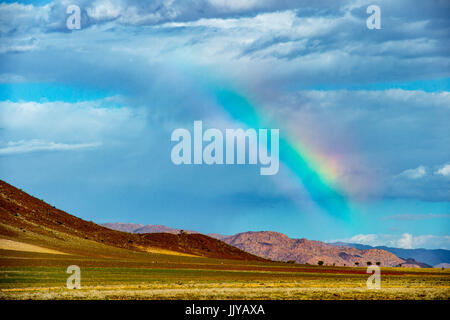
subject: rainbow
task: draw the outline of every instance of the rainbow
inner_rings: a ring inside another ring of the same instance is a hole
[[[298,141],[279,125],[275,125],[266,119],[258,107],[250,102],[239,90],[235,89],[236,85],[230,82],[195,63],[186,63],[180,64],[181,58],[174,63],[178,69],[195,80],[198,85],[213,98],[232,119],[250,128],[280,128],[279,150],[280,162],[288,168],[307,191],[313,201],[330,215],[342,221],[348,221],[351,217],[351,210],[345,192],[339,189],[334,182],[336,177],[333,161],[328,161],[305,146],[302,142]]]
[[[335,187],[333,182],[335,177],[334,170],[324,167],[324,162],[319,156],[314,154],[300,142],[296,142],[290,137],[285,135],[281,127],[280,130],[280,162],[289,168],[296,178],[297,177],[310,195],[311,199],[323,209],[336,218],[345,219],[349,218],[350,213],[350,209],[344,192]],[[246,98],[235,90],[221,87],[213,92],[218,104],[236,121],[238,121],[250,128],[270,128],[268,121],[259,113],[257,108],[249,102]]]

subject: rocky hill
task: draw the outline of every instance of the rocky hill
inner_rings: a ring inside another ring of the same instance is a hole
[[[0,179],[0,238],[7,240],[25,239],[24,244],[37,245],[64,252],[75,252],[77,247],[81,243],[99,244],[122,249],[145,252],[154,251],[155,248],[175,252],[212,258],[263,261],[264,259],[250,254],[216,239],[202,234],[193,234],[147,233],[141,234],[129,233],[113,230],[79,218],[56,208],[20,190],[5,182]],[[85,249],[79,249],[78,253],[86,254]]]
[[[320,260],[326,265],[347,266],[354,266],[357,264],[360,266],[366,266],[368,261],[374,264],[379,262],[381,266],[398,266],[405,263],[406,261],[385,250],[375,249],[361,250],[354,248],[334,246],[323,242],[304,239],[292,239],[282,233],[267,231],[260,232],[246,232],[223,238],[222,241],[239,248],[247,252],[273,260],[282,261],[296,261],[297,263],[317,265]]]

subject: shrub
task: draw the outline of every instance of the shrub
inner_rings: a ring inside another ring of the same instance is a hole
[[[358,266],[359,266],[359,262],[355,262],[355,265]]]
[[[325,263],[322,261],[318,261],[318,265],[321,266]]]
[[[381,262],[376,262],[376,265],[379,266],[381,265]]]
[[[368,266],[372,265],[372,262],[368,261],[366,262]]]
[[[295,260],[289,260],[287,261],[286,262],[286,263],[293,264],[297,263],[296,262]]]

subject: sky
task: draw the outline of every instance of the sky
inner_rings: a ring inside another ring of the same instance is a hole
[[[291,237],[328,241],[344,241],[409,248],[450,248],[450,3],[443,1],[343,1],[208,0],[186,1],[169,0],[141,1],[133,0],[8,1],[0,3],[0,178],[57,207],[81,218],[99,223],[114,222],[156,224],[208,233],[234,234],[239,232],[269,230],[284,233]],[[280,169],[276,175],[261,176],[255,165],[175,165],[170,158],[172,148],[171,133],[178,128],[192,129],[195,120],[201,120],[205,128],[256,128],[254,124],[280,129]],[[81,13],[80,29],[67,29],[68,5],[78,5]],[[368,5],[380,7],[381,29],[367,29]]]

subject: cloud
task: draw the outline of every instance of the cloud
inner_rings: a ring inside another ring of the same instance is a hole
[[[408,221],[419,220],[434,219],[438,219],[442,218],[446,219],[450,218],[450,214],[437,214],[429,213],[427,214],[401,214],[389,216],[384,218],[384,220],[389,220]]]
[[[127,51],[128,55],[161,60],[170,53],[237,73],[247,81],[267,81],[263,87],[282,86],[288,82],[303,85],[311,85],[330,82],[339,84],[377,82],[388,80],[410,80],[420,73],[423,79],[428,79],[448,77],[445,66],[450,65],[449,49],[446,45],[448,36],[448,24],[443,13],[448,7],[444,4],[435,2],[431,5],[417,1],[417,8],[411,11],[411,5],[401,0],[398,5],[384,4],[382,10],[389,10],[389,15],[383,16],[383,27],[389,30],[388,34],[383,31],[369,32],[365,25],[367,1],[335,1],[331,4],[326,1],[247,1],[244,6],[238,1],[169,1],[157,0],[150,3],[132,0],[108,0],[86,1],[76,1],[82,10],[82,30],[69,32],[64,24],[67,14],[65,10],[70,1],[54,1],[44,6],[5,4],[0,7],[0,15],[17,17],[17,19],[4,19],[3,34],[0,51],[9,54],[21,52],[64,51],[85,52],[90,46],[94,49],[90,54],[93,58],[104,50],[115,51]],[[271,77],[262,76],[270,69]],[[372,74],[384,74],[375,78]]]
[[[0,15],[3,19],[0,19],[0,33],[4,35],[17,34],[21,34],[26,33],[32,30],[35,31],[49,21],[49,6],[37,6],[22,4],[16,2],[14,3],[0,3]],[[5,19],[5,17],[15,17],[12,19]]]
[[[18,53],[30,51],[34,50],[39,48],[38,43],[38,42],[35,37],[31,37],[25,36],[27,37],[15,38],[14,39],[8,38],[10,39],[6,38],[5,39],[0,45],[0,54],[9,53]]]
[[[446,177],[450,176],[450,164],[447,164],[443,166],[434,172],[434,174],[439,175],[446,176]]]
[[[450,201],[450,189],[442,174],[426,174],[414,180],[419,164],[429,172],[442,172],[436,165],[448,162],[450,99],[449,89],[429,92],[420,84],[414,90],[390,89],[386,82],[406,83],[448,78],[450,62],[448,39],[450,27],[447,1],[399,1],[382,3],[382,30],[368,30],[365,23],[367,6],[372,1],[274,1],[200,1],[78,0],[56,0],[44,5],[0,4],[0,16],[12,18],[0,20],[0,81],[7,83],[27,81],[86,86],[90,89],[124,95],[118,107],[105,100],[70,103],[65,101],[0,102],[1,141],[38,141],[76,146],[101,140],[102,148],[84,155],[88,159],[71,169],[70,163],[83,160],[63,152],[49,153],[49,167],[62,169],[54,174],[32,169],[41,159],[21,159],[5,156],[2,165],[10,177],[21,176],[28,183],[31,175],[46,189],[48,179],[61,177],[61,171],[74,172],[70,178],[126,181],[131,184],[153,184],[161,193],[161,208],[140,206],[135,210],[167,212],[164,206],[173,196],[168,191],[193,192],[183,200],[197,202],[190,208],[181,201],[177,213],[209,202],[213,205],[204,209],[207,214],[218,205],[213,201],[232,190],[246,197],[254,193],[264,197],[268,184],[254,177],[253,173],[237,174],[236,168],[173,168],[166,157],[171,148],[167,138],[170,127],[187,126],[198,118],[213,126],[220,120],[228,125],[226,114],[197,85],[212,75],[228,83],[255,102],[255,110],[283,125],[281,129],[295,142],[301,142],[324,159],[324,166],[336,167],[337,183],[352,196],[368,196],[383,200],[403,198],[427,201]],[[82,30],[69,31],[65,25],[67,4],[79,4],[82,15]],[[278,185],[290,185],[288,177]],[[210,181],[222,181],[214,187]],[[404,176],[399,173],[412,168]],[[82,177],[83,169],[90,173]]]
[[[61,151],[76,150],[94,148],[98,147],[102,144],[100,142],[75,144],[60,143],[50,142],[35,139],[33,140],[23,140],[14,142],[12,141],[8,142],[5,146],[0,146],[0,155],[8,155],[22,153],[26,153],[38,151]]]
[[[402,172],[400,175],[401,176],[411,179],[419,179],[423,177],[427,174],[427,171],[425,167],[421,165],[421,166],[418,167],[414,169],[408,169]]]
[[[100,100],[74,103],[60,102],[14,102],[6,101],[0,102],[0,126],[2,130],[2,141],[38,140],[45,141],[66,141],[77,144],[83,144],[87,141],[98,141],[107,142],[113,140],[123,140],[138,134],[145,124],[145,114],[139,109],[132,109],[125,107],[104,107],[114,103],[114,99],[108,98]]]
[[[111,20],[115,19],[120,16],[121,12],[125,9],[123,7],[113,3],[112,1],[100,1],[98,0],[93,2],[91,6],[86,9],[88,16],[96,20]]]
[[[264,109],[264,114],[283,124],[283,128],[295,141],[300,141],[307,147],[328,159],[335,159],[334,165],[336,169],[337,180],[353,197],[372,198],[411,198],[435,201],[449,201],[450,193],[445,180],[436,175],[426,174],[436,165],[449,157],[444,145],[450,144],[446,120],[450,115],[450,95],[446,92],[428,92],[416,90],[390,89],[388,90],[301,90],[291,93],[283,93],[275,95],[269,91],[261,92]],[[416,162],[420,159],[420,165]]]
[[[5,74],[0,74],[0,84],[5,83],[17,83],[24,82],[26,79],[22,76],[14,74],[10,74],[4,73]]]
[[[411,234],[405,233],[403,234],[402,234],[401,238],[397,240],[397,246],[400,248],[411,249],[413,244],[413,237]]]
[[[246,9],[250,9],[256,7],[257,7],[259,1],[255,0],[242,1],[240,0],[209,0],[209,1],[214,7],[221,8],[231,11],[234,11]]]
[[[16,21],[0,20],[0,31],[6,33],[21,33],[35,29],[39,29],[43,31],[52,31],[67,32],[64,21],[67,17],[66,8],[74,4],[80,6],[82,18],[82,24],[84,28],[104,23],[113,22],[119,25],[156,25],[172,21],[192,21],[206,17],[210,18],[249,15],[253,15],[260,12],[281,10],[296,7],[293,3],[268,0],[263,1],[215,0],[200,0],[196,1],[174,0],[169,1],[163,0],[154,0],[150,2],[144,2],[137,0],[98,0],[94,1],[86,0],[69,1],[65,0],[56,0],[42,6],[29,4],[11,3],[0,3],[0,16],[14,16]]]
[[[384,246],[408,249],[422,248],[431,249],[450,249],[450,236],[423,235],[415,236],[409,233],[404,233],[400,235],[382,234],[359,234],[349,238],[337,240],[332,240],[327,242],[336,242],[338,241],[350,243],[356,243],[374,246]]]

